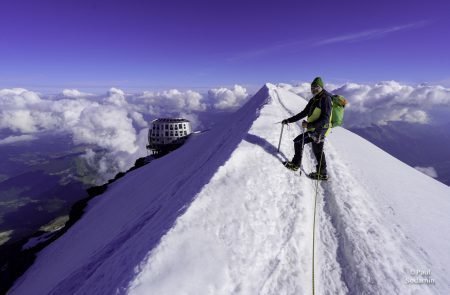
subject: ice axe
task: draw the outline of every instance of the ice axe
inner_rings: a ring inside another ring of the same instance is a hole
[[[279,141],[277,152],[281,151],[280,150],[280,147],[283,133],[284,127],[285,124],[282,124],[280,136]]]

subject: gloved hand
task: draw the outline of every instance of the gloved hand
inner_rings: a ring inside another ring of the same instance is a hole
[[[283,119],[281,123],[286,125],[290,123],[287,121],[289,120],[285,119],[284,120]]]
[[[304,128],[308,128],[307,125],[308,127],[308,122],[306,121],[302,121],[302,127]]]

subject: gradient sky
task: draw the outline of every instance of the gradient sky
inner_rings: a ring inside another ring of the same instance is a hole
[[[14,1],[0,0],[0,87],[23,87],[33,90],[75,88],[82,90],[103,91],[113,86],[129,90],[168,88],[205,88],[238,84],[257,87],[266,82],[285,82],[308,81],[317,75],[323,76],[326,82],[373,82],[383,80],[395,80],[407,83],[427,83],[450,85],[450,1],[444,1],[273,1],[245,1],[129,0],[125,1],[67,0]]]

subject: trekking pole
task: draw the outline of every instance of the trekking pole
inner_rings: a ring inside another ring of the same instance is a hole
[[[301,155],[300,159],[303,159],[304,142],[305,133],[305,129],[302,124],[301,128],[302,126],[302,144]],[[302,161],[300,164],[300,176],[302,173]]]
[[[283,123],[282,126],[280,135],[278,147],[277,152],[281,151],[280,150],[281,141],[283,133],[284,125]]]

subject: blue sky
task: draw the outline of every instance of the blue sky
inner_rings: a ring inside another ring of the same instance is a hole
[[[257,87],[266,82],[283,82],[308,81],[320,74],[327,82],[374,82],[382,80],[395,80],[412,84],[425,82],[450,86],[450,20],[448,16],[450,5],[447,1],[279,1],[136,1],[87,1],[83,0],[49,1],[17,1],[0,1],[0,37],[0,88],[23,87],[35,90],[56,90],[66,88],[75,88],[100,92],[113,86],[131,90],[167,88],[205,88],[238,84]]]

